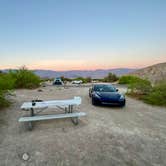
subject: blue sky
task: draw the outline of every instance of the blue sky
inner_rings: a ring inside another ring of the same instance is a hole
[[[0,68],[16,68],[25,64],[29,68],[35,68],[59,70],[91,69],[125,67],[142,67],[157,63],[166,61],[166,0],[0,0],[0,57],[1,59]]]

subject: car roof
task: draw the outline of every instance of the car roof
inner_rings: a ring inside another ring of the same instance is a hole
[[[100,85],[107,85],[115,87],[110,83],[94,83],[96,84],[92,84],[92,88],[93,87]]]

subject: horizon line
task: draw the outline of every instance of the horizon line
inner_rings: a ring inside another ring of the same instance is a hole
[[[143,69],[141,68],[136,67],[134,68],[128,67],[130,68],[126,67],[118,67],[116,68],[109,68],[103,69],[105,68],[91,69],[75,69],[71,70],[73,69],[66,70],[62,70],[48,69],[38,69],[40,68],[36,69],[32,69],[28,68],[27,69],[32,71],[35,70],[40,70],[51,71],[60,72],[75,71],[92,71],[103,70],[107,70],[122,69]],[[19,68],[3,68],[5,69],[0,69],[1,70],[19,70]]]

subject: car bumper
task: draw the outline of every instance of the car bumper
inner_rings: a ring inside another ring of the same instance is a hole
[[[125,102],[101,102],[102,105],[108,105],[117,106],[121,106],[125,105]]]
[[[97,98],[93,98],[93,99],[95,102],[95,103],[103,105],[107,105],[118,106],[124,106],[126,101],[124,100],[126,99],[122,100],[114,101],[116,100],[112,101],[114,100],[106,101],[102,101],[102,100]]]

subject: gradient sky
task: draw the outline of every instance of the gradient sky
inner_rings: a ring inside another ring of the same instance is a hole
[[[9,68],[17,68],[25,64],[30,69],[74,70],[79,69],[102,69],[123,67],[138,68],[166,61],[166,0],[0,0],[0,69]]]

